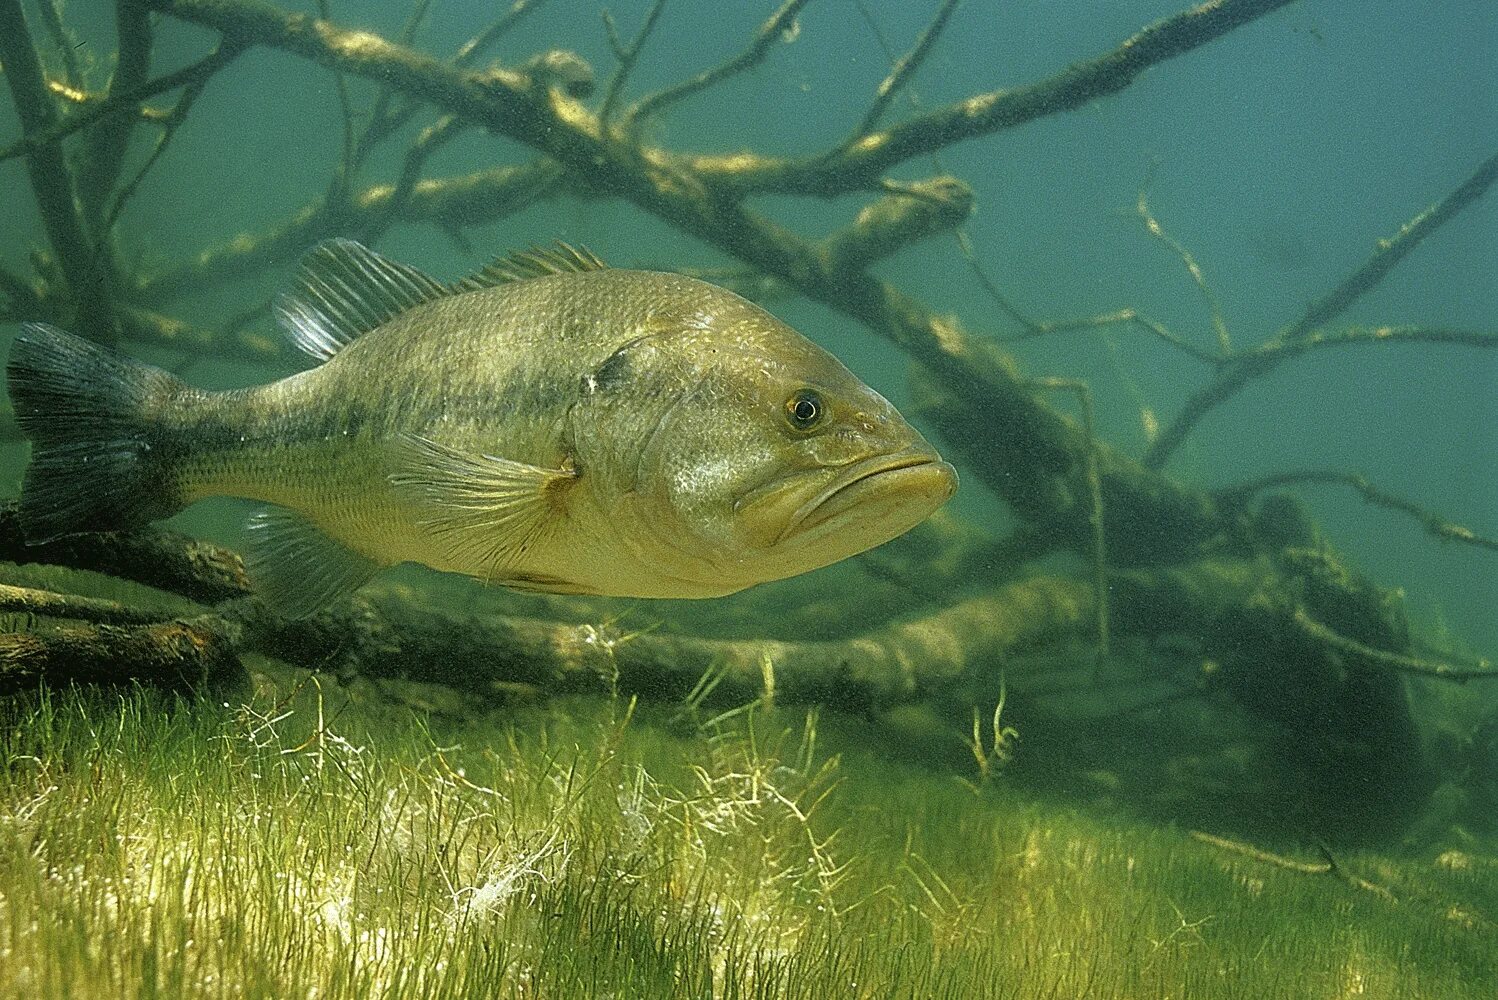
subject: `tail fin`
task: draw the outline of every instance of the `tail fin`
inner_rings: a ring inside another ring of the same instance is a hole
[[[17,516],[28,543],[39,543],[69,534],[136,527],[175,512],[182,505],[170,466],[175,451],[169,434],[151,415],[187,387],[169,373],[119,355],[50,326],[28,322],[12,346],[7,370],[9,390],[18,424],[33,443],[31,462],[25,473]]]

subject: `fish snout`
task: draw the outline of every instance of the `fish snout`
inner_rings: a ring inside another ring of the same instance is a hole
[[[914,511],[919,511],[914,520],[900,529],[905,530],[945,503],[956,491],[958,480],[955,468],[947,462],[917,433],[916,441],[908,447],[847,464],[796,510],[780,533],[777,543],[816,526],[843,520],[856,513],[875,519],[882,519],[898,508],[901,520]]]

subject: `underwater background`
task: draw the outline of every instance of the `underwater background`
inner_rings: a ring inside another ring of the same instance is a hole
[[[941,168],[972,185],[977,209],[966,227],[982,264],[1027,315],[1054,320],[1132,307],[1207,345],[1212,327],[1202,300],[1170,250],[1149,238],[1132,209],[1145,180],[1155,216],[1198,260],[1238,346],[1261,341],[1358,265],[1378,241],[1466,178],[1498,136],[1498,13],[1490,3],[1300,3],[1151,71],[1122,92],[1082,108],[941,151]],[[1498,449],[1498,359],[1489,351],[1400,345],[1315,353],[1257,383],[1208,417],[1170,464],[1170,474],[1212,488],[1291,468],[1345,468],[1488,536],[1498,531],[1493,459]],[[342,122],[332,73],[287,54],[261,50],[215,79],[121,218],[124,249],[148,268],[277,224],[322,194],[341,157]],[[681,150],[801,153],[823,148],[860,119],[890,64],[875,28],[901,53],[930,18],[929,4],[867,3],[872,28],[854,2],[809,4],[794,43],[776,47],[758,70],[731,78],[651,127],[648,140]],[[1179,9],[1170,3],[992,4],[964,3],[910,88],[926,108],[1046,76]],[[1321,526],[1374,579],[1406,586],[1412,611],[1480,646],[1498,646],[1498,578],[1485,552],[1431,542],[1417,523],[1328,488],[1303,491]],[[439,276],[458,277],[499,253],[557,239],[584,245],[617,266],[702,267],[729,263],[691,239],[619,201],[557,199],[465,231],[470,255],[430,225],[395,225],[379,249]],[[1030,375],[1084,378],[1094,390],[1103,438],[1136,455],[1147,444],[1142,409],[1163,423],[1207,374],[1201,364],[1132,329],[1042,337],[1008,347]],[[1484,197],[1462,213],[1348,311],[1348,324],[1417,322],[1483,330],[1498,309],[1498,206]],[[629,82],[644,94],[736,54],[769,12],[752,3],[698,4],[671,4]],[[879,273],[982,332],[1017,333],[975,281],[951,239],[927,241],[880,266]],[[790,296],[772,309],[901,406],[908,403],[903,356],[847,318]],[[605,72],[612,60],[596,8],[568,2],[545,4],[504,39],[498,59],[564,46]],[[0,261],[20,272],[42,235],[19,160],[0,165],[7,196],[0,204]],[[193,300],[190,320],[210,327],[285,288],[296,254],[275,271]],[[471,130],[431,157],[426,176],[443,176],[529,158],[517,145]],[[494,17],[489,3],[436,4],[421,33],[424,51],[452,52]],[[843,225],[860,199],[769,198],[766,211],[812,237]],[[67,12],[83,58],[108,63],[114,40],[109,4],[71,3]],[[156,68],[164,72],[202,56],[213,33],[164,18],[156,37]],[[342,24],[397,34],[410,5],[362,2],[334,12]],[[248,384],[279,373],[203,358],[185,374],[204,387]],[[1002,532],[1004,515],[969,485],[957,508]],[[399,172],[400,143],[377,150],[365,174],[371,183]],[[611,6],[625,34],[637,29],[646,4]],[[932,173],[919,159],[894,172],[913,179]],[[0,110],[8,139],[17,131],[10,107]]]
[[[962,228],[983,271],[1024,316],[1055,322],[1132,308],[1210,352],[1216,309],[1238,349],[1267,340],[1498,151],[1498,5],[1482,0],[1366,4],[1298,2],[1149,69],[1117,94],[900,163],[885,176],[908,182],[947,173],[970,185],[976,207]],[[1173,864],[1124,976],[1074,974],[1058,992],[998,996],[1479,996],[1498,949],[1498,819],[1480,819],[1498,786],[1498,689],[1486,679],[1461,686],[1413,680],[1408,688],[1433,775],[1401,810],[1376,794],[1347,814],[1275,814],[1279,793],[1235,799],[1231,787],[1259,763],[1208,762],[1213,722],[1147,688],[1126,721],[1098,722],[1107,693],[1065,705],[1010,705],[1021,740],[994,757],[972,764],[965,712],[900,710],[869,728],[837,718],[823,727],[849,760],[849,802],[833,804],[846,846],[905,807],[937,830],[1003,844],[1006,858],[1044,854],[1018,828],[1057,838],[1044,870],[1079,912],[1096,886],[1063,875],[1101,863],[1100,885],[1134,884],[1133,842]],[[1209,414],[1164,467],[1165,475],[1205,491],[1296,470],[1344,470],[1486,538],[1498,537],[1498,352],[1453,344],[1391,343],[1314,351],[1282,365]],[[374,105],[379,88],[280,51],[256,47],[216,74],[120,214],[118,256],[141,275],[173,270],[241,235],[272,230],[325,195],[344,155],[343,87],[357,116]],[[937,2],[812,0],[758,68],[731,77],[645,124],[642,140],[678,152],[804,155],[837,145],[863,117],[892,64],[932,21]],[[994,585],[979,568],[941,594],[920,594],[919,545],[885,557],[915,568],[905,580],[873,556],[708,603],[536,598],[403,567],[397,583],[448,609],[623,622],[634,629],[729,638],[842,639]],[[996,336],[1027,377],[1080,379],[1091,389],[1100,439],[1137,458],[1212,370],[1128,324],[1018,339],[1023,327],[988,294],[950,231],[876,264],[874,273],[982,337]],[[1340,484],[1295,487],[1324,539],[1377,586],[1400,589],[1414,634],[1427,647],[1475,661],[1498,652],[1498,567],[1493,550],[1436,539],[1417,518],[1367,502]],[[1185,3],[1109,0],[1080,4],[966,0],[883,118],[889,124],[978,94],[1040,80],[1113,47]],[[431,223],[394,223],[374,245],[385,255],[450,281],[507,251],[563,239],[619,266],[721,272],[736,261],[617,197],[560,195],[453,233]],[[1353,850],[1373,882],[1420,901],[1387,914],[1365,899],[1281,894],[1239,874],[1255,913],[1225,974],[1156,959],[1213,947],[1205,896],[1186,906],[1212,866],[1179,847],[1176,823],[1319,860],[1317,844]],[[1489,191],[1446,222],[1336,320],[1336,326],[1407,324],[1498,332],[1498,203]],[[898,347],[846,316],[779,285],[762,296],[765,307],[834,354],[917,424],[966,478],[940,522],[948,537],[1003,539],[1021,523],[963,464],[928,418],[931,390]],[[665,6],[626,82],[626,102],[736,56],[775,8],[770,2],[675,0]],[[597,3],[548,0],[518,22],[490,55],[503,66],[561,47],[595,68],[599,98],[617,61]],[[1343,971],[1299,992],[1293,970],[1326,957],[1314,949],[1257,955],[1242,942],[1281,923],[1312,940],[1321,921],[1415,940],[1378,974]],[[172,299],[167,312],[202,329],[235,325],[243,338],[280,338],[264,303],[288,286],[300,248],[271,265]],[[618,703],[557,706],[558,736],[544,707],[508,735],[514,782],[553,783],[551,747],[615,732]],[[107,753],[140,758],[146,786],[194,755],[187,747],[222,734],[147,703],[123,712],[146,736]],[[0,162],[0,269],[26,275],[47,239],[21,158]],[[208,389],[257,384],[295,371],[290,354],[263,361],[125,342],[126,349]],[[826,198],[756,194],[753,206],[800,235],[818,240],[846,225],[875,192]],[[114,708],[7,710],[38,732],[6,746],[6,760],[83,752],[71,742]],[[532,149],[470,127],[426,160],[423,176],[444,177],[533,160]],[[932,847],[916,869],[922,907],[944,912],[954,941],[979,913],[939,886],[943,862],[985,884],[987,855]],[[59,4],[78,60],[95,83],[107,79],[116,43],[113,3]],[[450,55],[510,5],[435,0],[414,39],[421,52]],[[881,994],[816,985],[743,995],[985,996],[972,983],[1004,979],[985,965]],[[411,12],[408,1],[281,5],[396,39]],[[155,19],[153,77],[201,59],[218,35],[163,15]],[[249,504],[216,499],[172,518],[172,527],[237,548]],[[679,744],[681,713],[642,714],[648,735],[626,752],[664,770],[702,747]],[[399,176],[406,147],[437,115],[423,109],[365,161],[354,188]],[[394,764],[368,765],[372,785],[430,765],[431,737],[390,722]],[[1087,930],[1044,924],[1037,936],[1081,941],[1146,909],[1094,912]],[[27,449],[14,435],[0,445],[0,488],[17,494]],[[543,827],[516,871],[556,887],[536,845],[555,847],[561,826]],[[1158,225],[1199,264],[1208,295],[1136,210],[1143,190]],[[651,4],[618,0],[607,7],[626,42],[640,29]],[[327,790],[328,813],[355,832],[380,826],[380,816],[338,812],[357,797]],[[607,979],[609,990],[502,995],[663,996],[655,987]],[[827,874],[817,853],[793,899],[816,908]],[[644,770],[610,770],[599,756],[596,772],[642,802]],[[431,726],[467,748],[502,737],[448,720]],[[214,772],[201,801],[244,793],[244,774]],[[280,775],[288,803],[326,779],[319,756],[314,777]],[[735,995],[710,955],[698,995]],[[307,750],[299,735],[260,739],[253,755]],[[10,102],[0,99],[0,149],[23,134]],[[1001,798],[965,809],[952,775]],[[144,163],[157,133],[136,128],[128,162]],[[929,926],[889,932],[943,953]],[[721,765],[732,775],[781,760],[770,753]],[[1471,921],[1433,931],[1446,898]],[[1045,568],[1085,577],[1084,560],[1053,555]],[[0,989],[26,996],[37,981],[0,972]],[[1024,796],[988,788],[1006,764]],[[323,708],[297,685],[298,719]],[[822,794],[808,751],[801,790]],[[349,722],[377,742],[385,718]],[[440,694],[425,690],[422,703],[463,716]],[[19,937],[0,936],[0,961],[20,953]],[[995,897],[1031,891],[994,875]],[[1451,980],[1421,978],[1452,954]],[[1317,772],[1319,780],[1364,782],[1365,774]],[[1248,723],[1224,733],[1224,743],[1250,740]],[[443,764],[436,782],[468,795]],[[724,853],[746,863],[753,839]],[[460,983],[428,995],[474,995]],[[324,995],[363,995],[357,982]]]

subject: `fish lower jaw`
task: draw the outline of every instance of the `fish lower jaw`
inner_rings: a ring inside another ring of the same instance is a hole
[[[824,525],[856,514],[866,521],[878,521],[885,508],[895,507],[924,510],[909,524],[888,537],[895,537],[922,520],[954,494],[957,480],[954,467],[931,454],[918,453],[861,463],[835,480],[798,510],[783,530],[776,544],[785,544]]]

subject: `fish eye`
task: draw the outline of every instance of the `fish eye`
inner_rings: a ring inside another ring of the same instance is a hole
[[[799,431],[808,431],[819,423],[827,410],[819,393],[807,387],[799,390],[787,399],[784,407],[786,418],[793,428]]]

